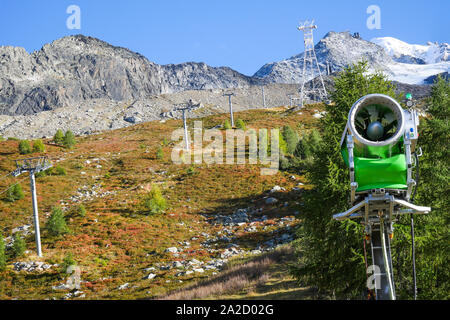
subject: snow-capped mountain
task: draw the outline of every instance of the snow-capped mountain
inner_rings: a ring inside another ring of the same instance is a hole
[[[450,45],[446,43],[439,44],[437,43],[428,42],[427,45],[409,44],[396,38],[388,37],[373,38],[371,41],[372,42],[384,48],[385,50],[395,61],[405,63],[429,64],[433,64],[448,61],[450,61]]]
[[[449,55],[450,47],[447,43],[440,44],[430,43],[426,45],[412,45],[394,38],[377,38],[369,41],[353,36],[347,32],[329,32],[315,46],[316,55],[322,73],[326,74],[327,66],[333,72],[341,70],[348,65],[353,64],[363,59],[367,60],[371,72],[381,71],[387,75],[390,80],[396,81],[408,84],[424,84],[425,80],[435,75],[450,71],[450,59]],[[261,78],[268,82],[283,83],[302,83],[303,53],[285,60],[267,64],[255,73],[254,77]]]

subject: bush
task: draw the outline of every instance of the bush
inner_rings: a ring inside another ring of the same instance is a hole
[[[162,147],[158,147],[156,154],[156,158],[159,160],[162,160],[164,156],[164,153]]]
[[[83,204],[80,204],[77,209],[77,212],[79,216],[84,217],[86,216],[86,210]]]
[[[51,236],[58,236],[69,232],[69,230],[66,224],[64,213],[63,213],[61,208],[57,207],[52,208],[52,213],[49,219],[46,224],[46,229]]]
[[[54,136],[53,141],[56,144],[63,144],[64,140],[64,135],[62,130],[60,129],[58,129]]]
[[[43,141],[41,139],[37,139],[39,140],[34,141],[33,146],[33,152],[40,153],[46,152],[45,151],[45,147]]]
[[[9,202],[12,202],[23,199],[24,198],[24,194],[22,188],[20,184],[16,184],[11,187],[10,187],[6,193],[6,198],[5,200]]]
[[[26,244],[23,238],[21,237],[20,237],[19,233],[15,233],[14,236],[13,240],[14,239],[12,247],[13,255],[15,258],[23,256],[24,253],[26,249]]]
[[[0,272],[4,271],[6,268],[6,262],[7,264],[6,257],[6,245],[2,234],[0,232]]]
[[[3,136],[0,135],[0,142],[3,142],[5,140]]]
[[[224,125],[225,126],[223,126],[225,130],[232,129],[231,125],[229,120],[227,120],[229,119],[225,120]]]
[[[77,263],[74,259],[73,254],[70,252],[66,254],[63,260],[63,261],[60,266],[60,272],[66,272],[69,267],[72,266],[76,266],[77,264]]]
[[[196,174],[197,174],[197,173],[194,166],[190,166],[186,171],[186,173],[188,176],[192,176]]]
[[[238,119],[236,123],[236,128],[239,129],[246,131],[244,130],[246,130],[246,126],[245,122],[241,119]]]
[[[19,144],[19,153],[23,155],[28,154],[30,154],[32,151],[30,143],[28,140],[21,140]]]
[[[65,134],[63,138],[63,143],[64,147],[68,148],[69,149],[74,148],[72,147],[76,144],[75,135],[71,132],[73,131],[68,130]]]
[[[60,166],[57,166],[53,168],[52,167],[49,174],[51,175],[58,176],[63,176],[67,175],[66,169]]]
[[[151,214],[156,214],[163,213],[167,209],[167,205],[166,200],[162,195],[160,188],[156,185],[152,185],[151,191],[148,194],[146,198],[143,203],[146,210],[147,211]]]

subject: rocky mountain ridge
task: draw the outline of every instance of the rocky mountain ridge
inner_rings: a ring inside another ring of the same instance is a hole
[[[0,47],[0,114],[17,115],[26,115],[55,109],[60,107],[73,105],[93,99],[108,99],[112,101],[123,101],[146,98],[150,96],[187,90],[245,87],[258,82],[258,80],[243,75],[227,67],[214,68],[202,63],[191,62],[175,65],[158,65],[139,54],[124,48],[116,47],[95,38],[79,35],[62,38],[44,46],[41,50],[28,54],[25,49],[14,47]]]

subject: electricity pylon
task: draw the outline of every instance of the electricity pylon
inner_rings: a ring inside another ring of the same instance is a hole
[[[301,102],[301,106],[303,106],[306,99],[312,96],[313,101],[317,97],[319,101],[326,100],[327,94],[314,48],[313,30],[318,28],[314,23],[314,19],[310,22],[307,20],[300,24],[301,25],[297,28],[304,33],[304,47],[305,47],[303,64],[302,79],[302,85],[300,91]],[[316,88],[314,81],[311,81],[311,88],[306,88],[305,86],[308,81],[315,79],[316,75],[316,70],[317,68],[317,73],[320,79],[321,84],[322,85]]]
[[[234,127],[234,123],[233,108],[231,97],[234,96],[234,93],[226,93],[222,96],[228,96],[229,102],[230,117],[231,121],[231,127]]]
[[[188,102],[180,105],[184,107],[181,107],[175,108],[174,111],[182,111],[183,117],[184,132],[185,138],[185,145],[186,151],[189,151],[190,150],[190,146],[189,137],[187,126],[187,120],[186,113],[190,111],[193,107],[194,106],[191,98]]]
[[[16,166],[16,170],[11,173],[12,176],[16,177],[20,175],[25,172],[29,172],[30,180],[30,185],[32,197],[33,210],[35,233],[35,239],[38,257],[42,257],[39,221],[38,208],[36,192],[35,174],[48,169],[53,166],[50,162],[47,157],[38,157],[36,158],[32,158],[19,160],[15,160]]]

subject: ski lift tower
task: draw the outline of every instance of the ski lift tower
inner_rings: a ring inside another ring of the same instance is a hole
[[[37,200],[36,191],[35,174],[49,169],[52,165],[47,157],[39,157],[33,158],[19,160],[15,160],[16,166],[16,170],[11,173],[15,178],[23,173],[28,172],[30,179],[30,185],[31,191],[34,217],[35,237],[37,253],[40,258],[42,255],[39,221]]]
[[[184,132],[185,138],[185,147],[186,151],[190,150],[190,146],[189,137],[187,126],[187,119],[186,112],[190,112],[194,105],[193,106],[193,102],[191,98],[187,103],[185,103],[178,105],[177,106],[174,110],[175,111],[182,111],[183,117]]]
[[[314,43],[313,30],[318,28],[314,23],[314,20],[310,21],[307,20],[300,23],[298,30],[302,31],[304,35],[304,47],[305,47],[303,64],[302,79],[302,85],[300,90],[301,106],[305,105],[305,100],[310,100],[312,96],[312,101],[321,101],[326,100],[327,94],[314,48]],[[320,81],[319,87],[316,87],[314,80],[318,74]],[[307,89],[306,83],[311,80],[311,84]]]

